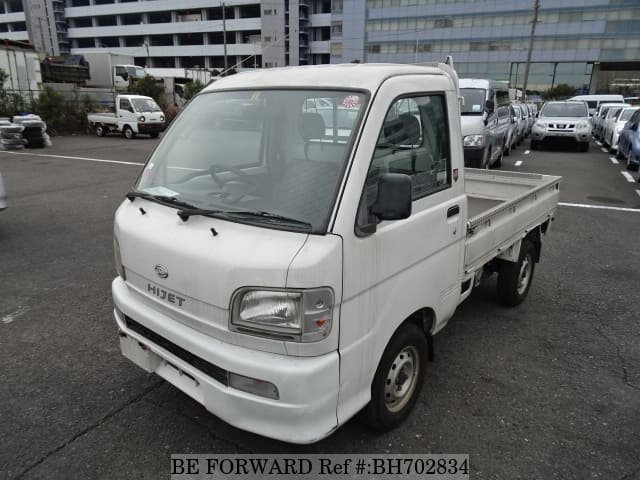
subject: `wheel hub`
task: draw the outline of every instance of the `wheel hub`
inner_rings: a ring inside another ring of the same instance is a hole
[[[411,345],[399,352],[392,364],[387,375],[385,386],[385,402],[388,410],[392,412],[398,411],[404,407],[410,399],[416,386],[418,376],[419,364],[419,355],[417,349]]]
[[[526,289],[529,283],[531,277],[532,263],[530,256],[526,255],[522,262],[518,279],[518,284],[517,288],[518,294],[522,295]]]

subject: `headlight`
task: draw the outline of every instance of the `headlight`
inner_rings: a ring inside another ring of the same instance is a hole
[[[542,129],[546,129],[547,125],[545,122],[540,121],[536,121],[535,124],[536,127]]]
[[[161,115],[160,117],[160,121],[163,122],[165,121],[165,119],[164,115]]]
[[[589,127],[589,126],[588,122],[584,121],[580,121],[582,122],[578,122],[577,127],[579,129],[585,129]]]
[[[140,116],[138,119],[139,122],[144,123],[146,120],[147,119],[143,116]]]
[[[125,270],[122,264],[121,257],[121,253],[118,241],[114,234],[113,244],[115,261],[116,271],[119,276],[124,280],[126,280],[126,275]]]
[[[334,295],[332,289],[326,288],[304,290],[289,290],[243,289],[235,293],[232,303],[231,322],[230,329],[240,332],[291,341],[306,342],[313,342],[325,338],[331,331]]]
[[[617,128],[616,129],[616,133],[619,134],[622,132],[623,128],[624,127],[619,127]]]
[[[466,147],[480,147],[484,146],[484,136],[482,135],[469,135],[464,137],[463,141],[463,145]]]

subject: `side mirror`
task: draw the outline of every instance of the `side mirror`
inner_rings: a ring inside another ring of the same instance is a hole
[[[376,202],[371,206],[371,213],[381,220],[395,220],[406,219],[411,215],[412,207],[412,179],[408,175],[393,173],[386,173],[381,175],[378,182],[378,189]]]

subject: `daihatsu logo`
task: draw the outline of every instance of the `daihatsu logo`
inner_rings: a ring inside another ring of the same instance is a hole
[[[169,274],[168,269],[163,265],[159,264],[154,267],[157,274],[160,278],[167,278]]]

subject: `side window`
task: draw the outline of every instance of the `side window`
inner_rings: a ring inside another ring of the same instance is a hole
[[[508,106],[510,102],[509,98],[509,94],[508,91],[500,90],[499,89],[496,93],[496,106],[500,107],[504,106]]]
[[[119,107],[121,110],[125,110],[132,111],[131,105],[127,99],[120,99]]]
[[[389,109],[379,135],[365,184],[365,190],[361,210],[364,210],[366,199],[366,211],[361,211],[358,224],[372,223],[376,219],[368,218],[370,209],[376,200],[379,177],[385,173],[399,173],[409,175],[412,179],[412,196],[414,201],[451,186],[451,162],[449,146],[449,135],[444,95],[435,94],[413,97],[406,97],[396,100]]]
[[[491,89],[492,90],[489,90],[488,98],[486,98],[494,103],[494,109],[488,112],[489,115],[493,114],[496,110],[497,106],[496,101],[495,90]]]

